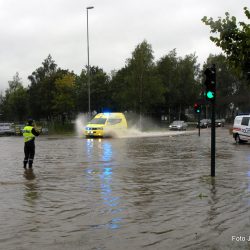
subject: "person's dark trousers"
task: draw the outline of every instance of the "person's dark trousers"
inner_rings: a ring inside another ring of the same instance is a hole
[[[30,140],[32,141],[25,142],[24,147],[24,152],[25,156],[24,160],[23,164],[24,162],[24,168],[26,168],[28,162],[29,166],[29,168],[32,168],[34,156],[35,156],[35,145],[34,140]]]

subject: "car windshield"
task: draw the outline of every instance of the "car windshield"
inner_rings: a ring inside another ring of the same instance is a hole
[[[176,125],[180,125],[184,122],[180,121],[175,121],[171,124]]]
[[[95,118],[88,123],[90,124],[105,124],[105,123],[107,119],[105,118]]]

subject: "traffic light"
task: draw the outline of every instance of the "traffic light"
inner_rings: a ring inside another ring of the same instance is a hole
[[[195,113],[201,113],[201,106],[197,103],[194,104],[194,109]]]
[[[204,95],[205,95],[208,100],[213,101],[214,101],[216,92],[216,70],[214,64],[211,68],[207,68],[204,72],[205,76],[206,76],[204,84],[205,84],[206,88]]]

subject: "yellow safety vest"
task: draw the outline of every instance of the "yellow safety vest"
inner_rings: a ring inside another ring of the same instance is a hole
[[[23,130],[24,143],[25,142],[27,142],[33,139],[34,137],[35,139],[35,135],[33,135],[32,131],[33,127],[31,126],[25,126]]]

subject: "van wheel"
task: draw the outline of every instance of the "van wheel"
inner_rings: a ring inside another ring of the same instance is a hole
[[[238,144],[242,142],[242,141],[237,133],[235,137],[236,144]]]

